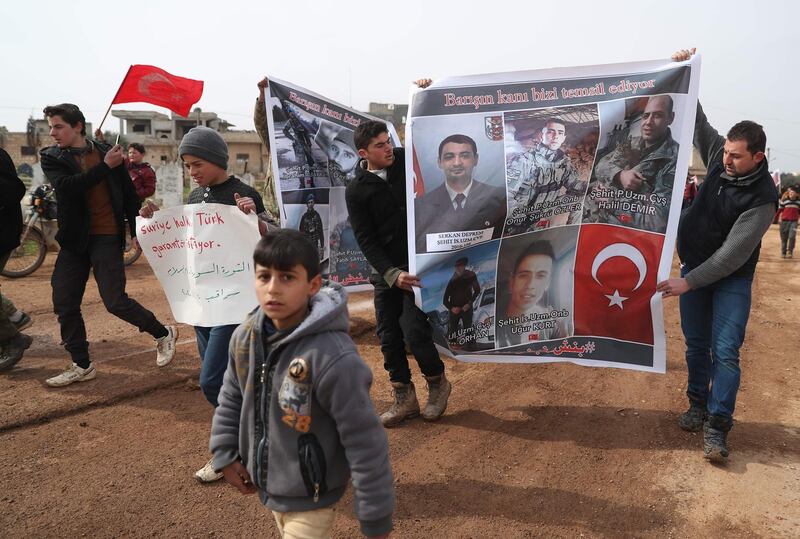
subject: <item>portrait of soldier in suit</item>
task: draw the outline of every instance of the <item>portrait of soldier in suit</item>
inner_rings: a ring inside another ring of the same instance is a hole
[[[455,237],[454,244],[464,246],[463,239],[458,239],[468,233],[481,241],[501,237],[506,211],[505,188],[492,186],[473,178],[473,173],[479,162],[477,144],[471,137],[461,134],[452,134],[440,142],[436,166],[444,173],[445,181],[439,186],[415,200],[416,246],[417,253],[452,250],[447,238]],[[452,236],[446,233],[463,233]]]

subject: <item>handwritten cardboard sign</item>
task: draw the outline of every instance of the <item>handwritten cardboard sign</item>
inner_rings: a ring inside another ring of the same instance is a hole
[[[260,237],[256,218],[254,214],[245,215],[235,206],[216,204],[193,204],[158,210],[151,219],[136,217],[137,237],[144,253],[164,290],[176,321],[193,325],[209,327],[241,323],[248,312],[257,306],[254,284],[253,250]]]

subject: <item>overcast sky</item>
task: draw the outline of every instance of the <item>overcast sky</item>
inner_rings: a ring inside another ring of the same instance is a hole
[[[796,99],[800,85],[797,27],[800,1],[617,1],[462,1],[408,0],[401,2],[340,0],[333,2],[299,0],[252,2],[234,0],[179,2],[141,0],[117,3],[39,1],[7,2],[3,7],[0,109],[0,123],[12,131],[23,131],[29,114],[39,118],[45,104],[76,102],[96,126],[130,64],[153,64],[177,75],[206,81],[200,108],[217,113],[241,129],[253,129],[252,108],[260,76],[270,74],[363,110],[370,101],[406,103],[409,83],[416,78],[635,61],[668,57],[674,50],[695,45],[703,56],[700,98],[712,124],[723,133],[739,119],[752,119],[766,126],[772,168],[800,172],[800,108]],[[115,105],[117,109],[161,110],[147,104]],[[112,117],[105,127],[116,131],[119,122]]]

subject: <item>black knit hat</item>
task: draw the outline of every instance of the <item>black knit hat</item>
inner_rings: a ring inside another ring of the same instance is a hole
[[[218,132],[210,128],[202,126],[198,126],[191,129],[183,138],[179,147],[179,155],[182,157],[186,154],[192,155],[205,160],[227,170],[228,166],[228,148],[226,143]]]

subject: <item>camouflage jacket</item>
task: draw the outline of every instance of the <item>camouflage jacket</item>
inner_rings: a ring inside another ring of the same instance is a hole
[[[508,190],[511,197],[513,207],[527,206],[533,208],[542,203],[552,201],[564,194],[568,194],[583,197],[585,190],[585,185],[580,180],[578,172],[567,155],[561,150],[551,150],[540,143],[534,148],[523,153],[511,157],[507,164],[507,174]]]
[[[671,198],[679,146],[668,131],[662,143],[651,150],[645,148],[644,140],[639,137],[630,137],[621,143],[611,152],[598,161],[594,170],[594,177],[597,187],[614,190],[618,193],[617,200],[625,200],[640,201],[635,197],[630,197],[619,183],[618,174],[624,170],[637,170],[645,179],[636,194],[645,195],[647,200],[641,200],[641,204],[653,209],[649,211],[633,211],[618,209],[599,209],[598,222],[602,222],[633,227],[650,231],[665,232],[669,213],[669,202]]]
[[[264,204],[271,217],[280,225],[280,217],[270,156],[269,155],[271,151],[269,137],[265,102],[257,99],[254,112],[254,122],[256,130],[267,150],[267,171],[265,179],[265,184],[262,196]]]

